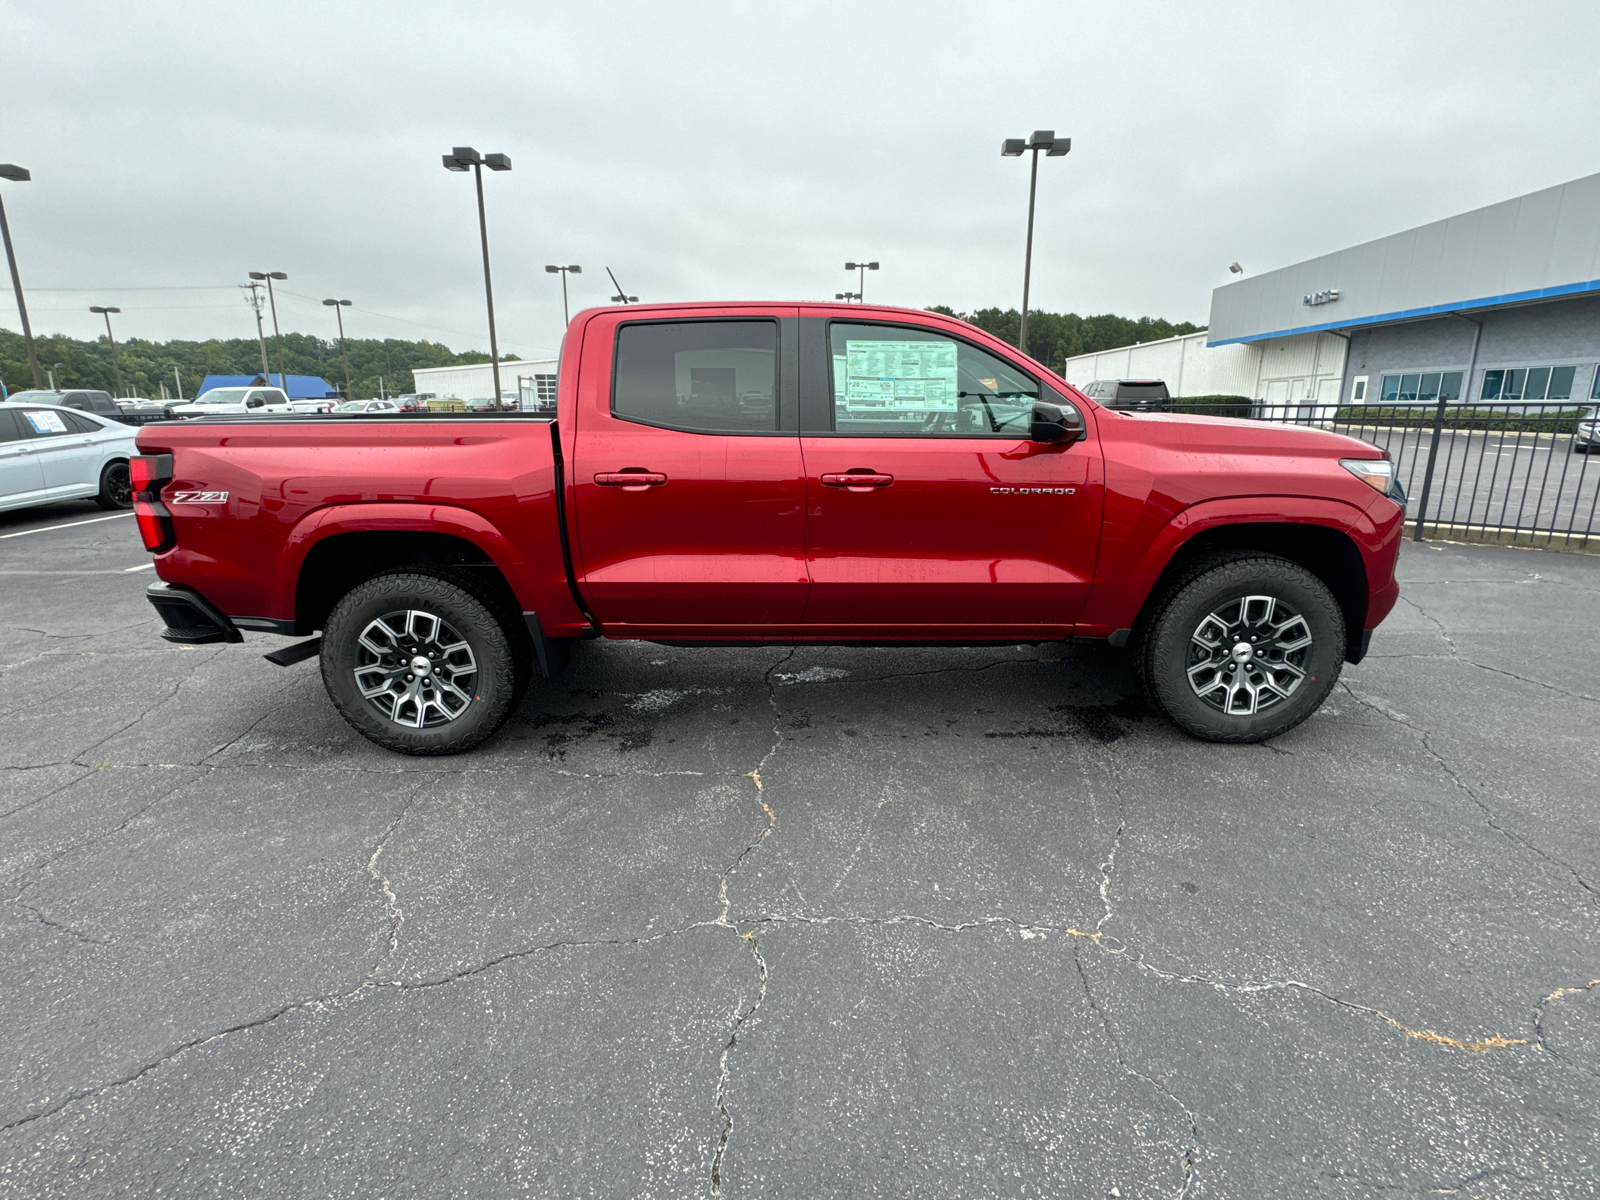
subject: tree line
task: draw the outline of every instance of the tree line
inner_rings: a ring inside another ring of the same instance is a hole
[[[125,391],[154,399],[180,390],[192,399],[207,374],[256,375],[261,369],[259,342],[247,338],[157,342],[134,338],[117,344]],[[1030,311],[1027,353],[1058,371],[1069,357],[1197,332],[1203,326],[1148,317],[1130,318],[1109,314],[1086,316]],[[490,355],[475,351],[457,352],[437,342],[390,339],[349,339],[350,396],[378,396],[380,385],[392,395],[415,391],[413,368],[489,363]],[[109,344],[103,336],[91,342],[54,334],[35,339],[40,367],[53,370],[59,387],[116,390]],[[272,372],[320,376],[342,391],[347,387],[339,342],[299,333],[285,333],[279,346],[268,343]],[[1021,317],[1017,309],[988,308],[966,313],[938,304],[929,309],[970,323],[1015,346]],[[11,392],[33,386],[21,334],[0,329],[0,379]],[[518,361],[514,355],[505,355],[501,361]]]
[[[1151,317],[1129,318],[1113,314],[1082,316],[1075,313],[1061,314],[1029,310],[1027,354],[1058,372],[1067,358],[1198,332],[1206,327],[1188,322],[1173,322]],[[958,312],[947,306],[934,305],[929,310],[966,321],[1012,345],[1017,345],[1021,313],[1016,309],[987,308],[968,313]]]
[[[193,398],[206,374],[255,375],[261,372],[260,344],[253,338],[155,342],[133,337],[116,345],[125,391],[159,400],[163,386],[168,397],[176,395],[181,380],[182,396]],[[379,395],[380,382],[391,395],[415,391],[412,368],[489,363],[489,354],[472,351],[457,353],[441,343],[392,339],[349,339],[350,395],[362,398]],[[104,336],[91,342],[54,334],[34,339],[41,369],[53,370],[58,387],[116,390],[110,347]],[[347,388],[340,343],[298,333],[284,333],[280,349],[268,342],[272,373],[321,376],[342,392]],[[34,386],[22,334],[0,329],[0,379],[11,392]],[[505,355],[502,361],[515,361],[515,356]]]

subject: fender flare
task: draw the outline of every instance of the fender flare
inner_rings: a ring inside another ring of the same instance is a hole
[[[284,544],[280,575],[282,581],[281,612],[294,613],[302,568],[311,550],[327,538],[347,533],[374,532],[406,532],[439,533],[460,538],[471,543],[487,555],[519,597],[529,593],[526,564],[504,532],[479,513],[461,506],[410,501],[333,504],[306,515],[294,526]]]
[[[1320,525],[1351,537],[1364,561],[1368,558],[1362,538],[1353,535],[1365,516],[1362,509],[1340,498],[1285,495],[1256,495],[1218,498],[1197,502],[1172,515],[1140,550],[1126,542],[1120,563],[1109,563],[1102,548],[1100,577],[1083,615],[1080,635],[1109,638],[1132,628],[1161,575],[1186,544],[1200,534],[1220,527],[1254,524]]]

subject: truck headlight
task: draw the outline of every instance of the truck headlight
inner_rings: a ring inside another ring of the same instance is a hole
[[[1341,459],[1340,464],[1353,475],[1381,493],[1389,496],[1394,480],[1394,466],[1391,460],[1384,459]]]

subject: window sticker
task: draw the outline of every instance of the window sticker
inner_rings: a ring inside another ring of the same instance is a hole
[[[36,432],[43,433],[64,433],[68,431],[61,415],[55,412],[47,411],[29,411],[25,415]]]
[[[847,414],[906,414],[955,413],[958,407],[957,344],[950,341],[908,341],[846,340],[843,398]]]

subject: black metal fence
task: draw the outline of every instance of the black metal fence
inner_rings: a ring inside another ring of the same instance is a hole
[[[1427,536],[1579,550],[1600,548],[1600,405],[1578,401],[1452,403],[1411,407],[1303,405],[1269,405],[1262,402],[1187,403],[1174,399],[1167,410],[1312,426],[1359,438],[1387,450],[1408,497],[1408,531],[1420,540]]]

